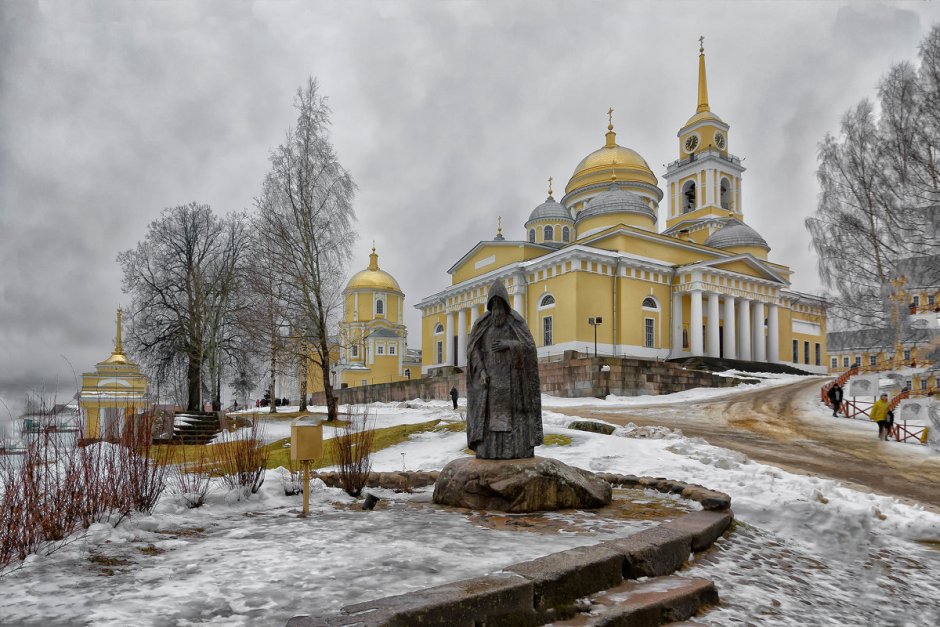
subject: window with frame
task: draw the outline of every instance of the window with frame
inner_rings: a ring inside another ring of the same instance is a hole
[[[876,366],[877,364],[877,355],[869,355],[869,365],[872,366]]]
[[[569,227],[566,226],[562,228],[562,239],[565,243],[570,241],[570,231]]]
[[[529,232],[529,242],[531,243],[535,243],[536,239],[536,233],[534,229],[530,229]]]
[[[359,349],[358,344],[353,344],[351,347],[351,353],[352,357],[357,358],[358,358],[359,354]]]
[[[554,296],[550,294],[546,294],[541,298],[539,305],[540,308],[544,308],[556,305],[556,301]]]
[[[439,323],[435,326],[434,331],[434,335],[442,334],[444,331],[443,325]]]
[[[439,340],[436,344],[436,363],[439,364],[443,363],[443,342]]]
[[[799,340],[792,340],[792,359],[793,363],[799,363]]]
[[[831,360],[831,368],[835,369],[838,368],[838,358],[836,357],[832,357]]]
[[[544,241],[553,241],[554,231],[552,226],[545,226],[543,229],[543,237]]]
[[[806,365],[810,364],[810,342],[804,340],[804,362]]]
[[[816,367],[821,365],[821,343],[815,343],[815,363]]]
[[[644,318],[644,346],[648,348],[653,348],[655,345],[655,320],[652,318]]]
[[[384,315],[384,300],[380,298],[375,301],[375,311],[376,315]]]
[[[394,344],[389,344],[388,349],[388,354],[393,356],[396,355],[396,345]]]
[[[923,390],[927,390],[928,388],[928,380],[925,378],[920,378],[920,389]]]
[[[682,333],[682,345],[683,349],[689,349],[689,336],[687,328],[683,328]]]
[[[553,343],[553,327],[552,316],[547,316],[543,318],[542,326],[543,336],[543,346],[551,346]]]
[[[936,299],[934,294],[929,294],[927,298],[928,305],[932,306],[935,305]]]
[[[904,349],[903,352],[903,360],[908,363],[911,359],[911,349]]]
[[[919,307],[920,303],[920,299],[919,295],[914,295],[912,298],[912,303],[915,307]]]
[[[384,355],[384,352],[385,346],[379,343],[376,347],[376,354],[379,355]]]
[[[855,360],[854,365],[857,366],[861,366],[861,356],[855,356]]]
[[[361,385],[363,386],[367,385],[367,379],[361,379]]]
[[[651,297],[646,297],[642,302],[642,307],[647,309],[658,310],[658,305],[655,300]]]
[[[843,366],[844,368],[848,368],[849,366],[849,357],[847,356],[843,356]]]

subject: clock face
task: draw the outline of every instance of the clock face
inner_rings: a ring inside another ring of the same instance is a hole
[[[726,145],[726,140],[724,135],[720,132],[716,132],[714,136],[714,143],[716,147],[720,150],[724,149]]]
[[[696,149],[699,143],[699,139],[697,135],[690,135],[685,141],[684,145],[686,152],[690,153]]]

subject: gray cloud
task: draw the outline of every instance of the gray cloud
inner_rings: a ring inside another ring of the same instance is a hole
[[[361,240],[352,269],[366,265],[369,242],[376,239],[383,266],[397,276],[411,304],[449,284],[446,269],[478,240],[493,236],[500,215],[507,237],[522,238],[522,222],[543,198],[549,174],[560,191],[579,159],[602,144],[608,106],[614,106],[618,141],[641,152],[658,175],[677,155],[676,131],[694,110],[697,36],[706,34],[711,107],[732,125],[730,149],[745,158],[745,217],[772,244],[772,258],[796,269],[794,287],[812,292],[819,285],[802,220],[815,208],[815,145],[855,101],[873,95],[878,78],[896,61],[915,58],[918,40],[940,13],[934,3],[850,4],[822,3],[418,2],[256,2],[144,3],[99,0],[83,2],[3,2],[0,6],[0,296],[0,398],[19,401],[22,391],[73,379],[63,354],[81,371],[108,355],[113,335],[113,310],[124,300],[115,255],[137,242],[162,208],[198,199],[223,212],[249,207],[267,167],[267,157],[295,116],[290,104],[296,87],[310,74],[317,76],[334,109],[334,143],[360,187],[356,203]],[[419,313],[407,307],[412,346],[419,342]]]

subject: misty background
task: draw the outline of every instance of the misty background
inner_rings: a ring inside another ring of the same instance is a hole
[[[355,201],[360,239],[350,273],[366,267],[373,239],[381,267],[396,276],[405,293],[410,346],[420,347],[420,313],[411,306],[450,283],[446,270],[479,240],[492,238],[500,215],[506,239],[524,239],[524,219],[546,197],[546,178],[552,175],[557,198],[581,158],[603,145],[608,107],[613,107],[617,142],[641,153],[662,182],[664,164],[678,158],[677,130],[696,109],[698,35],[705,35],[710,108],[730,124],[729,150],[744,160],[743,216],[772,246],[770,259],[794,268],[793,289],[814,293],[820,287],[804,219],[816,208],[816,146],[826,132],[836,133],[843,112],[863,97],[874,97],[880,76],[896,61],[915,60],[918,42],[940,15],[937,3],[915,2],[505,2],[172,2],[4,0],[0,5],[0,399],[16,414],[28,391],[68,399],[78,387],[75,378],[111,353],[116,306],[130,301],[122,292],[117,252],[133,247],[163,208],[193,201],[210,204],[218,214],[249,208],[269,167],[268,155],[297,117],[291,105],[298,85],[313,74],[333,107],[332,142],[360,188]]]

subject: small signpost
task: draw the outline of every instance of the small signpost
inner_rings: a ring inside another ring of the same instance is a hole
[[[301,463],[303,472],[303,509],[301,517],[307,517],[309,510],[309,496],[310,462],[322,457],[323,437],[322,418],[309,415],[297,417],[291,424],[291,449],[290,453],[291,461]]]

